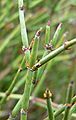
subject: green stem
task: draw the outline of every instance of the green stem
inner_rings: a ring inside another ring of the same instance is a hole
[[[38,31],[37,31],[36,35],[35,35],[33,44],[31,53],[30,58],[30,67],[27,73],[26,81],[23,95],[22,99],[22,103],[21,110],[26,112],[24,113],[26,114],[21,114],[21,120],[27,120],[27,112],[29,104],[29,100],[31,92],[32,86],[32,80],[33,72],[31,71],[30,70],[31,67],[35,64],[37,57],[38,50],[39,40],[41,29]],[[22,112],[21,111],[21,113],[22,113]]]
[[[21,106],[22,98],[21,98],[16,105],[12,111],[11,115],[13,119],[14,116],[15,118],[16,116],[20,110],[21,108]],[[57,110],[54,114],[55,117],[59,116],[65,109],[66,106],[64,104],[62,107]],[[76,97],[75,95],[72,99],[72,103],[76,102]]]
[[[25,53],[26,57],[26,63],[29,64],[29,59],[30,53],[29,49],[28,40],[26,28],[24,16],[24,9],[23,0],[18,0],[19,10],[19,17],[21,30],[21,34],[23,46],[23,49]]]
[[[47,99],[47,106],[48,112],[49,120],[54,120],[53,117],[54,119],[53,115],[53,112],[51,104],[51,100],[49,99]]]
[[[48,66],[43,65],[38,71],[38,79],[40,79],[40,82],[39,80],[38,84],[35,89],[33,94],[36,96],[37,96],[37,95],[40,90],[40,88],[42,88],[43,83],[47,74],[49,70],[49,68],[50,70],[55,60],[50,61],[47,65]],[[50,37],[50,22],[49,20],[46,26],[45,40],[45,44],[48,46],[49,45],[52,45],[51,44],[50,44],[49,43],[49,39],[50,41],[50,43],[51,43]],[[54,46],[55,48],[57,41],[57,37],[59,37],[61,28],[61,24],[58,25],[60,26],[58,26],[56,31],[52,40],[52,44]],[[43,58],[47,55],[48,51],[45,51],[42,57]],[[62,41],[61,39],[60,41]]]
[[[24,111],[22,108],[21,111],[21,119],[19,120],[27,120],[27,111]]]
[[[37,96],[43,85],[43,83],[48,72],[51,68],[53,64],[54,63],[56,63],[54,61],[56,60],[54,60],[50,61],[50,62],[46,67],[46,68],[43,73],[42,76],[39,77],[41,77],[39,82],[38,83],[38,84],[34,90],[33,95],[36,96]],[[41,66],[40,70],[42,68]],[[44,67],[44,66],[43,65],[43,67]]]
[[[67,105],[64,105],[60,108],[54,113],[54,117],[56,118],[57,117],[65,110],[66,106]],[[71,104],[74,104],[76,101],[76,97],[75,95],[72,99]],[[48,120],[48,117],[44,119],[44,120]]]
[[[29,65],[29,63],[30,59],[29,61],[30,56],[30,52],[28,48],[28,41],[26,29],[24,17],[24,9],[23,0],[18,0],[19,8],[19,15],[21,30],[21,34],[23,45],[23,49],[25,53],[26,57],[26,64]],[[25,100],[27,105],[27,102],[29,98],[30,94],[29,95],[30,91],[29,93],[30,89],[30,82],[28,77],[28,73],[27,71],[26,85],[29,85],[25,87],[27,88],[24,88],[26,89],[28,88],[29,89],[27,93],[26,91],[27,94],[25,96],[25,92],[26,90],[24,90],[24,93],[22,98],[23,102],[22,103],[21,116],[21,120],[25,120],[24,119],[26,120],[27,118],[27,112],[26,114],[24,108]],[[30,74],[30,76],[31,76],[31,75]],[[27,97],[26,98],[26,96],[27,96]],[[26,105],[25,105],[25,106],[26,106]]]
[[[65,113],[63,119],[64,120],[68,120],[69,112],[71,107],[71,103],[73,94],[73,83],[72,81],[69,85],[67,93],[66,104]]]
[[[37,75],[38,71],[34,71],[33,73],[32,82],[31,93],[32,93],[37,82]]]
[[[28,39],[26,29],[24,15],[24,9],[23,0],[18,0],[19,10],[19,17],[20,21],[21,33],[22,40],[23,46],[28,47]]]
[[[50,36],[50,22],[49,20],[46,26],[45,39],[45,44],[49,44]]]
[[[69,112],[69,120],[71,120],[72,116],[73,112],[74,113],[76,114],[76,102],[71,108]]]
[[[58,41],[57,41],[60,34],[61,28],[62,23],[60,23],[57,28],[55,32],[51,43],[52,43],[53,47],[55,47]]]
[[[76,101],[76,97],[75,95],[72,99],[72,103],[73,105]]]
[[[11,93],[17,81],[17,79],[21,70],[21,68],[25,60],[25,55],[21,63],[20,67],[17,72],[10,86],[6,92],[5,95],[0,102],[0,106],[2,106],[2,105],[6,100],[7,98]]]
[[[64,44],[55,50],[51,52],[43,58],[37,63],[32,67],[33,72],[34,71],[38,69],[40,67],[46,63],[50,60],[52,59],[59,54],[65,50],[69,47],[75,44],[76,44],[76,39],[72,39],[74,40],[68,41]]]
[[[49,120],[54,120],[53,110],[52,107],[51,103],[51,99],[50,99],[52,95],[50,91],[50,90],[47,89],[44,94],[44,98],[46,99],[47,105],[48,114]]]

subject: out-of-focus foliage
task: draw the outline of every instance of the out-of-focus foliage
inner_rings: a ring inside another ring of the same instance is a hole
[[[47,21],[50,20],[51,24],[51,34],[50,38],[51,40],[53,36],[57,26],[61,21],[63,23],[61,33],[59,37],[60,40],[63,34],[67,32],[67,34],[65,40],[71,40],[71,39],[76,37],[76,0],[24,0],[25,14],[25,19],[27,30],[29,40],[29,44],[32,39],[36,31],[42,26],[43,30],[41,37],[39,55],[40,59],[43,54],[44,46],[44,41],[45,37],[44,32]],[[20,31],[20,26],[18,14],[18,5],[17,0],[0,0],[0,92],[5,92],[12,81],[23,57],[22,46]],[[53,93],[53,98],[55,102],[60,103],[65,101],[65,98],[67,86],[70,80],[74,80],[76,83],[76,73],[75,75],[76,69],[76,53],[73,53],[76,49],[74,46],[71,50],[66,50],[64,54],[61,56],[65,56],[62,60],[54,62],[47,74],[45,78],[44,84],[42,88],[40,88],[40,90],[38,94],[38,96],[43,98],[43,93],[45,89],[45,88],[49,87]],[[41,120],[45,115],[45,109],[31,105],[29,115],[29,120]],[[2,111],[4,112],[4,114],[0,114],[3,120],[6,120],[6,116],[7,117],[9,112],[14,105],[16,101],[14,100],[10,100],[10,103],[5,104],[6,111]],[[17,85],[19,85],[23,80],[24,82],[24,76],[26,73],[26,67],[24,63],[24,70],[20,74],[18,78]],[[16,91],[15,89],[15,93],[22,93],[24,84],[22,84]],[[68,53],[68,56],[75,56],[70,58],[72,59],[68,59],[67,60],[65,55]],[[76,94],[76,89],[75,92]],[[8,110],[7,108],[8,105]]]

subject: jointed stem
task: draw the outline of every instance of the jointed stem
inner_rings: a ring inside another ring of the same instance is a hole
[[[65,50],[69,47],[75,44],[76,44],[76,39],[72,39],[74,40],[68,41],[64,44],[55,50],[51,52],[43,58],[31,68],[33,69],[31,70],[35,71],[36,70],[46,63],[50,60],[52,59],[59,54]]]

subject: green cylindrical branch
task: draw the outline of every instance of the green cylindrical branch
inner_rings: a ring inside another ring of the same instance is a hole
[[[38,51],[39,41],[40,35],[42,28],[40,28],[36,33],[34,39],[31,53],[30,58],[30,68],[35,64],[37,57]]]
[[[57,41],[60,34],[62,23],[60,23],[57,28],[55,32],[52,40],[51,43],[53,46],[54,47],[55,47],[58,41]]]
[[[67,104],[64,105],[55,112],[54,111],[54,116],[55,118],[59,116],[61,113],[62,115],[62,113],[66,108]],[[76,96],[74,96],[71,101],[71,104],[68,105],[71,105],[76,103]],[[44,119],[44,120],[48,120],[48,117]],[[70,110],[71,110],[71,109],[70,108]]]
[[[70,104],[72,100],[73,92],[74,85],[73,81],[71,81],[68,87],[66,99],[66,104],[69,103]]]
[[[23,0],[18,0],[19,12],[19,17],[21,30],[21,34],[23,46],[28,47],[28,39],[26,29],[24,15],[24,9]]]
[[[68,120],[69,111],[72,105],[71,102],[72,104],[73,91],[73,83],[72,81],[69,85],[67,93],[66,101],[66,105],[65,112],[63,118],[63,120]]]
[[[2,106],[2,105],[7,99],[7,98],[11,93],[17,81],[17,79],[19,75],[19,74],[22,70],[22,64],[23,66],[25,59],[25,55],[18,70],[11,84],[5,94],[5,95],[0,102],[0,106]]]
[[[32,80],[33,85],[35,85],[37,81],[37,71],[34,71],[33,75]]]
[[[38,79],[40,79],[34,91],[33,95],[37,96],[38,93],[41,87],[42,86],[45,79],[47,72],[48,74],[49,69],[51,69],[51,67],[54,62],[52,61],[51,60],[49,64],[46,65],[48,66],[45,66],[45,65],[41,67],[38,71]],[[50,21],[49,20],[46,26],[46,30],[45,39],[45,46],[46,44],[45,48],[48,50],[52,50],[50,51],[54,50],[53,47],[53,46],[50,39]],[[42,57],[43,58],[47,55],[48,51],[45,51]],[[57,29],[58,33],[58,35],[59,37],[60,33]],[[58,29],[59,29],[61,24],[59,24]],[[58,43],[62,41],[61,39],[59,42],[58,40]],[[54,46],[55,47],[57,44]],[[49,41],[50,40],[50,43]],[[54,41],[54,40],[53,39],[53,41]],[[55,40],[55,42],[56,42],[56,41]]]
[[[45,39],[45,44],[48,44],[50,39],[50,22],[49,20],[46,26]]]
[[[14,119],[17,115],[19,111],[20,112],[21,107],[22,97],[21,98],[15,106],[12,111],[10,117],[9,115],[9,119],[11,117],[11,120],[12,120],[13,117]]]
[[[50,22],[49,20],[46,26],[45,39],[44,45],[46,49],[47,49],[47,46],[49,46],[50,34]],[[37,80],[38,78],[39,80],[42,76],[45,66],[44,66],[42,67],[38,70]],[[48,50],[44,51],[42,58],[46,56],[48,53],[48,51],[46,51]]]
[[[31,90],[31,94],[33,92],[35,85],[36,87],[37,81],[37,75],[38,71],[34,71],[32,77],[32,83]]]
[[[32,78],[33,72],[31,71],[30,70],[31,67],[35,64],[37,57],[38,50],[39,42],[40,35],[41,31],[41,29],[37,31],[35,35],[33,44],[31,53],[30,58],[30,65],[29,63],[30,68],[28,68],[26,80],[24,91],[22,99],[22,103],[21,108],[22,109],[27,112],[29,104],[29,100],[31,92],[32,84]],[[26,118],[26,114],[23,115],[22,113],[21,116],[22,120],[26,120],[27,116]]]
[[[24,9],[23,0],[18,0],[19,10],[19,17],[21,30],[21,35],[23,46],[22,48],[26,56],[26,63],[28,67],[29,64],[29,59],[30,53],[29,49],[28,40],[26,28],[24,16]]]
[[[76,113],[76,102],[71,108],[69,112],[68,120],[71,120],[73,112],[74,113]]]
[[[52,95],[49,89],[47,89],[44,94],[44,98],[46,99],[47,105],[48,114],[49,120],[54,120],[53,110],[51,104],[51,97]]]
[[[53,50],[53,46],[50,41],[50,22],[49,20],[46,26],[45,39],[45,45],[44,45],[46,49],[47,50],[51,50],[52,51]]]
[[[63,33],[63,34],[58,42],[58,44],[56,46],[57,49],[64,41],[64,44],[67,39],[68,32],[67,31]]]
[[[76,94],[72,99],[72,104],[76,103]]]
[[[62,113],[65,109],[66,108],[66,104],[64,105],[54,113],[55,118],[56,117]],[[76,101],[76,96],[74,96],[71,101],[71,104],[74,104]]]
[[[20,110],[21,108],[22,99],[20,99],[12,111],[11,115],[12,117],[16,117],[16,116]],[[66,106],[64,104],[62,107],[57,110],[54,114],[55,118],[56,117],[62,113],[65,109]],[[76,101],[76,97],[75,95],[72,99],[72,103],[73,105]],[[48,120],[48,118],[44,119],[47,120]]]
[[[73,40],[65,42],[65,44],[64,44],[55,50],[51,52],[43,58],[37,63],[32,67],[33,72],[34,71],[38,69],[40,67],[46,63],[50,60],[52,59],[63,51],[66,50],[66,49],[74,44],[76,44],[76,39],[73,39]]]

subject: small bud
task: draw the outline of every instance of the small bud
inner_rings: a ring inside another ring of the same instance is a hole
[[[50,44],[46,44],[45,47],[48,51],[49,50],[53,51],[54,50],[53,45],[49,43]]]
[[[47,23],[48,26],[50,26],[50,19]]]
[[[30,49],[28,48],[27,48],[24,46],[22,46],[23,53],[24,52],[25,52]]]
[[[51,97],[52,95],[52,94],[49,89],[46,89],[45,93],[44,94],[44,98],[46,99]]]
[[[41,34],[42,27],[36,32],[35,37],[35,38],[39,38],[40,36],[40,32]]]

